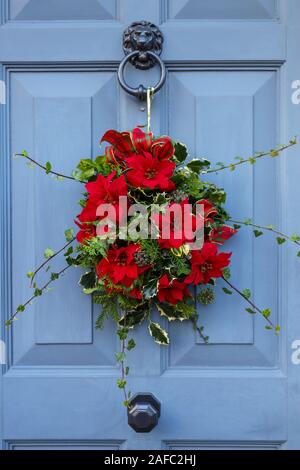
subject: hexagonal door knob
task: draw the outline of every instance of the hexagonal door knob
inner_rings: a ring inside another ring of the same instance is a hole
[[[138,393],[131,398],[128,409],[128,424],[138,433],[148,433],[158,424],[159,416],[160,418],[161,404],[152,393]]]

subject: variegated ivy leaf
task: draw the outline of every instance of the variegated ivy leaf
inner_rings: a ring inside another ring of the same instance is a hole
[[[85,273],[81,278],[79,282],[80,287],[81,286],[86,290],[94,289],[96,286],[96,275],[94,271],[90,271],[92,272]]]
[[[143,295],[146,300],[148,300],[156,296],[158,289],[158,281],[159,280],[155,279],[151,281],[144,287],[143,291]]]
[[[149,326],[149,331],[151,336],[154,338],[155,342],[159,344],[160,345],[168,345],[169,343],[169,338],[167,332],[157,323],[151,322]]]
[[[183,163],[186,159],[188,155],[188,151],[187,147],[183,144],[179,142],[176,142],[174,146],[175,151],[174,153],[177,160],[181,163]]]

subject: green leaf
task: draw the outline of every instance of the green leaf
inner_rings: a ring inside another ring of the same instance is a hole
[[[126,380],[118,379],[117,384],[120,389],[124,389],[125,388],[127,383]]]
[[[123,361],[127,358],[126,357],[125,353],[121,352],[117,352],[116,354],[115,352],[115,355],[117,362],[125,362]]]
[[[65,256],[66,258],[70,256],[74,251],[72,245],[71,248],[70,246],[64,254],[64,258]]]
[[[51,281],[54,281],[58,279],[59,278],[59,274],[57,273],[51,273]]]
[[[74,232],[73,228],[69,228],[71,229],[68,229],[64,232],[66,240],[66,241],[70,242],[73,238],[74,236]]]
[[[127,366],[125,369],[125,375],[128,376],[129,374],[130,368]]]
[[[25,311],[25,306],[23,305],[19,305],[17,308],[17,312],[20,312],[18,313],[23,312]]]
[[[31,279],[34,277],[34,272],[30,271],[27,272],[27,276],[30,280]]]
[[[250,299],[251,297],[251,291],[248,289],[244,289],[242,292],[245,298]]]
[[[273,158],[277,157],[278,155],[279,157],[279,152],[275,150],[273,150],[270,152],[270,156]]]
[[[154,338],[155,342],[161,345],[168,345],[169,343],[169,338],[167,332],[157,323],[151,322],[149,326],[149,329],[150,335]]]
[[[256,238],[257,238],[263,235],[264,233],[262,231],[258,230],[254,230],[253,232]]]
[[[28,152],[25,150],[23,150],[21,154],[22,154],[23,157],[28,158]]]
[[[271,310],[270,309],[266,309],[262,311],[262,315],[266,318],[269,318],[271,314]]]
[[[233,226],[235,230],[239,230],[241,227],[241,225],[235,224]]]
[[[232,295],[234,293],[232,291],[226,288],[224,288],[222,289],[224,293],[228,295]]]
[[[207,160],[203,159],[193,159],[192,161],[187,164],[187,167],[196,174],[199,175],[202,170],[209,168],[210,164],[211,163]]]
[[[52,249],[48,248],[47,248],[44,253],[44,257],[47,259],[52,258],[50,257],[54,256],[55,252]]]
[[[127,346],[127,350],[129,351],[135,348],[136,346],[136,344],[134,340],[132,338],[130,341],[129,339]]]
[[[34,292],[34,296],[37,297],[38,297],[42,296],[42,292],[43,293],[41,289],[36,288]]]
[[[121,341],[124,340],[126,340],[127,336],[129,331],[128,328],[122,328],[118,330],[117,333]]]
[[[176,142],[174,146],[175,151],[174,152],[176,159],[181,163],[185,161],[188,155],[188,151],[187,147],[183,144],[179,142]]]
[[[49,174],[51,172],[52,166],[50,162],[48,162],[50,161],[46,162],[45,166],[46,170],[46,174]]]
[[[256,311],[250,308],[246,308],[245,310],[247,310],[245,311],[252,315],[256,315],[258,313]]]
[[[82,276],[79,282],[79,285],[83,287],[85,289],[92,289],[96,287],[96,275],[94,271],[92,271],[87,273]]]
[[[268,325],[264,327],[266,328],[264,329],[269,330],[273,330],[273,327]]]
[[[158,283],[157,279],[155,279],[150,281],[146,284],[143,290],[143,297],[147,300],[148,300],[156,296],[158,288]]]
[[[300,257],[300,250],[297,254],[298,257]]]
[[[280,332],[281,330],[281,328],[278,324],[275,328],[276,333],[277,332]]]
[[[229,280],[231,276],[231,273],[230,268],[225,268],[223,271],[223,275],[224,279]]]
[[[284,244],[286,241],[286,239],[285,238],[277,237],[277,243],[280,245]]]

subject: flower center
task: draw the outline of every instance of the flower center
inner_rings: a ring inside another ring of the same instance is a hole
[[[157,175],[158,171],[155,169],[148,169],[145,173],[146,180],[147,179],[151,179],[155,177]]]
[[[126,254],[122,254],[119,258],[117,262],[118,265],[121,266],[126,266],[127,262],[127,258]]]
[[[200,268],[202,273],[206,273],[205,272],[213,269],[213,267],[212,263],[205,263],[205,264],[200,267],[202,268]]]

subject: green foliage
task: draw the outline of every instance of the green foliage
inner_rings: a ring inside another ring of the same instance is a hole
[[[80,277],[79,285],[83,287],[85,289],[91,289],[96,288],[97,280],[96,275],[94,271],[89,271],[91,272],[86,273]]]
[[[74,232],[73,228],[69,228],[71,229],[68,229],[64,232],[65,234],[66,241],[69,242],[74,238]]]
[[[251,291],[248,289],[244,289],[242,292],[243,295],[246,299],[250,299],[251,297]]]
[[[55,252],[52,249],[48,248],[44,251],[44,256],[47,260],[48,259],[54,256]]]
[[[249,308],[244,309],[247,310],[245,311],[252,315],[256,315],[257,312],[253,309]]]
[[[136,344],[134,340],[132,338],[130,341],[129,339],[127,346],[127,350],[129,351],[133,350],[136,346]]]
[[[224,293],[228,295],[232,295],[234,293],[232,291],[227,288],[223,287],[225,288],[222,289]]]
[[[133,328],[138,325],[150,314],[151,304],[146,302],[142,303],[141,302],[135,306],[137,307],[133,309],[124,310],[126,311],[119,321],[119,325],[121,326],[125,326],[129,328]]]
[[[94,303],[101,305],[101,310],[99,315],[96,321],[96,329],[102,330],[104,326],[105,322],[108,318],[112,318],[117,324],[119,320],[118,306],[115,298],[110,296],[107,292],[100,292],[93,294],[93,299]],[[124,330],[120,329],[119,331],[123,331],[124,334]]]
[[[143,288],[143,297],[147,300],[154,298],[157,294],[158,288],[158,281],[156,278],[147,282]]]
[[[278,245],[282,245],[282,244],[286,243],[286,239],[281,237],[277,237],[277,240],[276,238]]]
[[[188,155],[188,151],[187,147],[183,144],[179,142],[178,142],[174,144],[174,150],[175,148],[174,154],[176,159],[179,163],[183,163],[186,159]]]
[[[111,173],[111,167],[106,161],[106,157],[102,156],[98,156],[95,160],[87,159],[82,159],[77,166],[77,169],[73,172],[73,176],[76,180],[83,181],[89,180],[98,174],[103,174],[105,177]]]
[[[48,162],[50,161],[46,162],[45,166],[46,170],[46,174],[49,174],[51,172],[52,168],[52,166],[50,162]]]
[[[254,230],[253,232],[256,238],[257,238],[263,235],[264,233],[262,231],[258,230]]]
[[[231,273],[230,268],[225,268],[223,271],[223,277],[225,280],[229,280],[231,276]]]
[[[183,321],[191,319],[195,315],[196,311],[195,302],[187,300],[184,302],[178,302],[175,306],[168,303],[159,303],[156,305],[160,315],[167,318],[169,322],[178,320]]]
[[[160,345],[168,345],[169,343],[169,338],[167,333],[158,323],[150,322],[149,327],[149,331],[150,335],[154,338],[155,342]]]
[[[187,166],[191,171],[197,175],[198,175],[203,171],[204,171],[210,167],[210,163],[208,160],[204,159],[192,159],[187,165]]]
[[[271,315],[271,311],[268,307],[268,309],[266,309],[262,311],[262,315],[266,318],[269,318]]]

